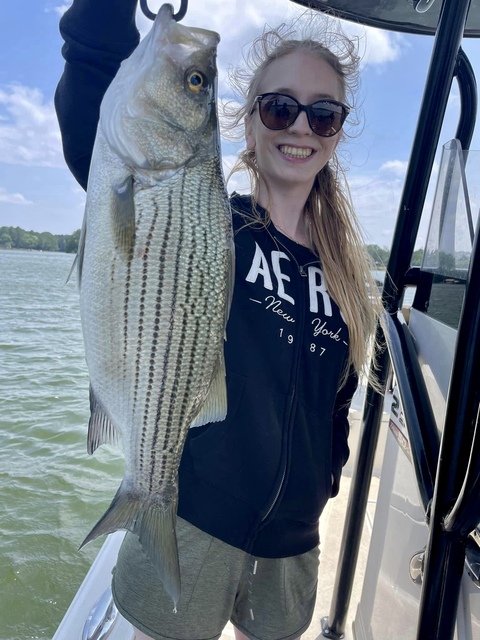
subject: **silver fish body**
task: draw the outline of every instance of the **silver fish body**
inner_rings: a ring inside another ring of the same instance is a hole
[[[181,590],[175,530],[178,467],[189,428],[226,417],[226,394],[223,344],[232,288],[233,246],[230,211],[221,168],[216,103],[216,33],[182,26],[173,21],[171,6],[162,6],[151,31],[119,71],[103,100],[89,179],[86,210],[78,259],[82,324],[90,380],[91,414],[88,436],[88,450],[91,454],[102,443],[122,443],[125,456],[124,479],[108,510],[82,543],[122,528],[136,533],[176,606]]]

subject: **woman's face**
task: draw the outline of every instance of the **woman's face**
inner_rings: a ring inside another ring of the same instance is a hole
[[[287,185],[291,187],[303,185],[310,191],[315,177],[331,157],[341,137],[341,131],[331,137],[321,137],[313,132],[309,125],[306,112],[302,111],[292,125],[286,129],[278,131],[270,130],[262,124],[256,105],[254,112],[246,118],[246,137],[247,149],[255,152],[257,165],[262,179],[270,190]],[[286,55],[274,61],[267,67],[259,86],[259,94],[270,92],[277,92],[290,95],[303,104],[308,105],[318,100],[328,98],[341,101],[342,97],[340,84],[336,73],[326,61],[310,53],[297,51]]]

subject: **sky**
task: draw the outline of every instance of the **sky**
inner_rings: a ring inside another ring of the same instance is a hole
[[[81,226],[86,195],[68,171],[63,158],[60,135],[53,104],[54,92],[63,70],[62,43],[58,27],[60,17],[72,2],[65,0],[24,0],[21,4],[4,0],[0,5],[0,226],[18,226],[28,230],[70,234]],[[421,102],[434,39],[429,36],[414,36],[360,27],[343,21],[343,28],[358,38],[362,55],[361,85],[358,95],[360,126],[345,126],[345,137],[339,149],[365,242],[390,247]],[[221,37],[218,53],[219,79],[219,99],[226,100],[233,98],[225,70],[240,63],[243,49],[263,31],[265,24],[272,26],[291,21],[303,13],[303,9],[289,0],[190,0],[188,12],[183,24],[216,30]],[[454,82],[440,141],[441,145],[454,137],[459,109],[458,90]],[[416,246],[424,247],[438,166],[438,155]],[[480,70],[480,42],[469,40],[464,42],[464,47],[476,71]],[[222,148],[225,167],[229,167],[242,145],[223,143]],[[137,24],[143,36],[149,30],[151,22],[137,9]],[[161,0],[148,0],[151,11],[157,11]],[[480,138],[476,132],[471,148],[480,149]],[[243,187],[236,179],[229,184],[229,191]]]

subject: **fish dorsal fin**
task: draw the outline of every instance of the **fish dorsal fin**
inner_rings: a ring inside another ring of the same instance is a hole
[[[131,255],[135,240],[135,214],[134,199],[133,178],[130,174],[123,182],[117,185],[112,187],[111,210],[112,225],[116,249],[127,261]]]
[[[214,377],[206,400],[199,413],[190,426],[195,427],[201,426],[211,422],[223,421],[226,417],[227,411],[227,399],[226,380],[224,355],[222,349],[216,369],[216,373]]]
[[[91,455],[101,444],[111,444],[117,446],[121,446],[122,439],[121,434],[104,410],[100,403],[96,400],[95,393],[90,385],[90,404],[91,414],[88,427],[87,446],[87,452]]]

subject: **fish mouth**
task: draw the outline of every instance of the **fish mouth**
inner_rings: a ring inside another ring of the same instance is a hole
[[[157,29],[161,30],[165,35],[166,40],[160,40],[163,46],[167,39],[172,43],[190,45],[195,41],[205,46],[216,47],[220,40],[220,35],[216,32],[196,27],[189,27],[182,25],[174,20],[173,13],[174,10],[171,4],[165,3],[160,8],[155,19],[154,26],[152,30]]]
[[[314,152],[313,148],[300,147],[296,147],[288,145],[280,145],[278,148],[282,154],[288,157],[295,158],[305,159],[311,156]]]

